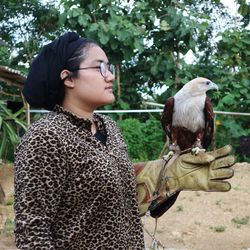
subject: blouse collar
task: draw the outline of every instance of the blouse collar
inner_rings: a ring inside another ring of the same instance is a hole
[[[91,126],[93,122],[97,125],[97,129],[99,130],[103,130],[103,123],[100,116],[98,114],[94,113],[92,118],[91,119],[87,118],[83,118],[78,116],[67,110],[61,106],[60,105],[56,105],[53,110],[53,111],[64,114],[70,122],[78,126],[82,126],[87,129],[90,130],[91,130]]]

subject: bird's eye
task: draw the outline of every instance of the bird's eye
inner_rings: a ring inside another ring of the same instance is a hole
[[[209,85],[210,83],[210,81],[206,81],[206,84]]]

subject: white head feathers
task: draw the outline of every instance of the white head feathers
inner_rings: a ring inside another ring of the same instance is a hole
[[[183,96],[204,96],[208,90],[218,90],[218,86],[210,80],[202,77],[199,77],[192,80],[187,83],[176,93],[175,98],[177,97],[177,99],[180,95]]]

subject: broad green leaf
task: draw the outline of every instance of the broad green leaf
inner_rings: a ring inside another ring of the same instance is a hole
[[[87,18],[83,15],[80,15],[78,18],[78,22],[80,25],[85,27],[86,25],[87,27],[88,22]]]
[[[234,103],[234,99],[233,95],[229,94],[227,95],[222,98],[222,102],[228,105],[230,105]]]
[[[110,36],[109,38],[109,34],[102,33],[98,33],[98,34],[101,44],[105,45],[106,43],[107,45],[107,41],[108,43]]]
[[[74,18],[79,16],[80,14],[79,10],[74,8],[73,10],[72,8],[72,17]]]
[[[98,24],[96,23],[94,23],[90,25],[89,30],[89,31],[94,32],[98,30]]]

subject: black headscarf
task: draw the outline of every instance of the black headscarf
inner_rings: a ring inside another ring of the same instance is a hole
[[[52,110],[56,104],[62,101],[64,93],[64,87],[63,82],[60,77],[60,73],[66,67],[66,63],[68,60],[79,46],[88,40],[80,37],[76,33],[72,32],[68,32],[60,37],[56,40],[44,46],[42,50],[38,55],[33,61],[28,75],[24,85],[23,93],[27,101],[32,107],[43,108],[48,110]]]

